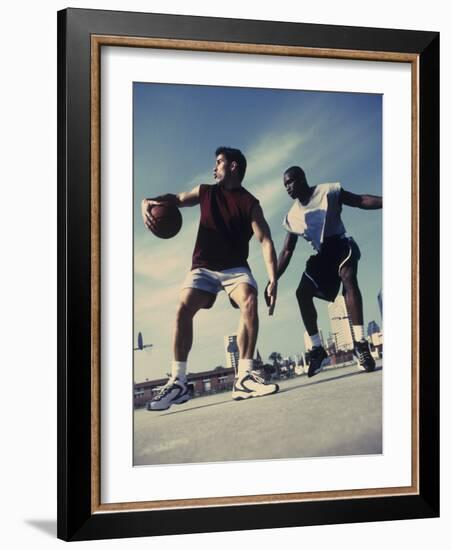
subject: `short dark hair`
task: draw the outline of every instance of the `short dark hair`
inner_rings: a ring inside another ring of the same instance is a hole
[[[301,179],[306,179],[305,173],[303,169],[301,167],[297,166],[292,166],[285,170],[284,175],[289,174],[293,176],[298,177]]]
[[[216,157],[221,154],[223,154],[227,161],[231,162],[234,161],[237,163],[238,174],[241,182],[244,178],[245,174],[247,165],[246,159],[242,152],[238,149],[233,148],[229,147],[221,146],[216,149],[215,153]]]

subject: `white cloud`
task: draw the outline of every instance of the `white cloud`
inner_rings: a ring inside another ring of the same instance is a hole
[[[147,277],[156,281],[163,282],[167,280],[169,276],[176,272],[180,271],[183,264],[183,261],[179,254],[172,255],[156,253],[151,250],[142,249],[135,255],[135,275]]]
[[[283,170],[287,168],[286,164],[292,157],[294,152],[307,140],[303,133],[287,133],[283,131],[278,132],[274,132],[264,137],[247,155],[248,165],[247,180],[252,185],[257,180],[262,177],[267,177],[268,173],[275,172],[281,175]]]
[[[175,307],[177,303],[181,285],[181,280],[180,283],[166,287],[159,286],[155,289],[150,285],[140,285],[135,292],[135,315],[137,319],[148,314],[159,315],[164,311],[168,310],[175,311]]]
[[[186,212],[187,209],[183,209],[183,225],[181,231],[175,238],[166,240],[159,239],[150,234],[146,234],[140,237],[135,239],[134,273],[138,276],[157,282],[164,284],[180,280],[191,265],[191,257],[196,235],[198,224],[198,209],[194,212]]]

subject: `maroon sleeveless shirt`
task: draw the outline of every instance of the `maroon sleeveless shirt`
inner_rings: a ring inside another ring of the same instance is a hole
[[[218,271],[236,267],[249,267],[247,261],[249,250],[249,241],[253,234],[251,223],[251,211],[259,201],[250,193],[242,187],[226,191],[221,185],[215,184],[213,185],[201,185],[199,190],[200,198],[200,222],[192,260],[192,269],[200,267]]]

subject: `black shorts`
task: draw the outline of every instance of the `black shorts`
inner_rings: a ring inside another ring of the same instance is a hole
[[[310,257],[307,262],[303,277],[308,279],[312,282],[316,289],[315,296],[328,301],[333,302],[337,296],[341,286],[340,269],[345,265],[352,265],[357,272],[357,265],[361,255],[358,245],[351,237],[345,237],[335,236],[324,239],[320,252]]]

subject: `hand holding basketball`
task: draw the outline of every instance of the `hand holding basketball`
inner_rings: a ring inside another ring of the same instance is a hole
[[[151,205],[151,203],[153,203],[156,201],[152,201],[148,199],[143,199],[141,202],[141,214],[143,221],[144,225],[149,229],[150,229],[149,225],[150,221],[149,213]]]
[[[182,225],[182,217],[178,207],[168,202],[163,202],[147,199],[142,200],[142,215],[145,226],[157,237],[166,239],[174,237],[179,232]]]
[[[150,215],[150,211],[153,205],[162,204],[157,201],[150,199],[143,199],[141,203],[141,213],[144,225],[146,226],[146,228],[150,230],[151,219]]]

